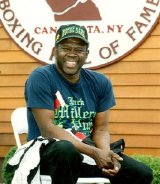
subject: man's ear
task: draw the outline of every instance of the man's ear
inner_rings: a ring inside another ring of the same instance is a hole
[[[89,54],[89,50],[87,50],[86,57],[87,60]],[[90,64],[91,62],[92,61],[87,61],[86,59],[85,64]]]
[[[55,57],[56,47],[53,47],[52,51],[51,52],[50,58],[48,59],[53,60],[54,55]]]
[[[89,49],[88,51],[87,49],[86,58],[88,58],[89,53]]]

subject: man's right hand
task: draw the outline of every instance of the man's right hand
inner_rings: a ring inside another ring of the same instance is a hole
[[[107,175],[113,176],[118,173],[119,169],[121,168],[121,164],[118,162],[123,160],[119,155],[110,150],[102,150],[97,148],[95,151],[94,155],[94,159],[97,165],[101,170],[102,168],[102,172],[105,174],[109,174]]]

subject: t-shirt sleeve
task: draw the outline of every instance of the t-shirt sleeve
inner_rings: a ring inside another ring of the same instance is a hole
[[[26,82],[25,89],[25,96],[28,108],[41,108],[53,110],[53,101],[54,99],[52,91],[53,90],[50,81],[49,83],[49,78],[43,73],[38,71],[34,71],[30,76]]]
[[[99,93],[98,97],[99,95],[98,104],[98,110],[96,111],[101,112],[102,112],[113,107],[116,104],[114,95],[113,90],[112,84],[110,80],[104,76],[102,77],[101,78],[101,79],[99,83]]]

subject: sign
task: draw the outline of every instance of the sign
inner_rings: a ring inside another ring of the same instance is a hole
[[[50,64],[54,62],[54,58],[52,55],[52,48],[54,47],[55,35],[57,28],[61,25],[70,23],[84,25],[87,29],[89,36],[90,48],[89,46],[90,53],[87,61],[84,67],[87,68],[99,68],[113,63],[121,59],[130,53],[144,41],[153,29],[160,17],[160,0],[63,0],[0,0],[0,18],[6,30],[18,45],[29,54],[40,61]]]

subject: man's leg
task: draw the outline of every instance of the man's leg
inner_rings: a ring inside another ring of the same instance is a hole
[[[83,157],[81,155],[73,145],[73,144],[68,141],[64,141],[58,141],[53,143],[49,145],[42,150],[40,166],[41,170],[41,174],[46,174],[51,176],[52,180],[52,184],[74,184],[76,183],[79,176],[80,169],[80,165],[82,162]]]
[[[80,172],[80,177],[105,177],[109,179],[112,184],[151,184],[152,178],[153,180],[152,170],[148,167],[142,163],[138,162],[135,160],[123,154],[119,156],[121,156],[123,157],[123,161],[121,161],[121,168],[118,174],[113,177],[109,176],[109,175],[107,176],[103,174],[101,168],[100,170],[97,166],[93,166],[86,164],[81,164],[81,170],[80,168],[81,174]]]
[[[151,184],[151,182],[153,178],[152,170],[147,166],[142,163],[135,160],[130,157],[127,156],[123,154],[119,156],[122,156],[123,160],[121,163],[121,168],[118,174],[114,177],[108,178],[110,179],[112,184]]]

